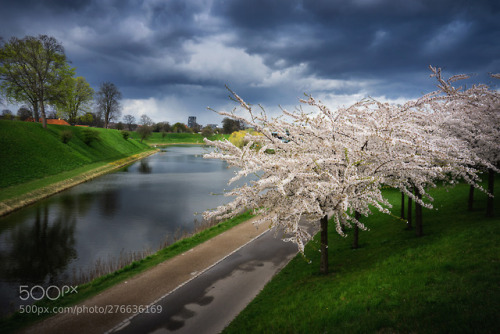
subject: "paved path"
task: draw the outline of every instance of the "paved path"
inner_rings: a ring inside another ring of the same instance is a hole
[[[249,220],[215,237],[185,253],[162,263],[151,269],[109,289],[94,297],[78,305],[79,310],[87,310],[80,314],[61,313],[51,318],[45,320],[23,331],[25,333],[102,333],[117,329],[116,325],[122,325],[124,332],[129,321],[135,325],[134,314],[130,312],[123,312],[115,308],[116,305],[131,309],[149,305],[159,302],[165,302],[177,291],[178,295],[181,290],[177,288],[189,281],[193,281],[201,278],[200,273],[205,272],[212,277],[211,281],[198,286],[197,289],[206,295],[201,299],[197,299],[193,302],[199,306],[211,304],[217,305],[219,298],[207,293],[205,289],[209,285],[215,289],[224,290],[224,286],[238,284],[246,279],[255,280],[255,276],[248,276],[244,266],[263,267],[269,270],[270,263],[263,260],[236,261],[226,256],[233,253],[237,258],[245,255],[235,255],[240,248],[253,240],[264,242],[268,236],[273,237],[273,233],[268,233],[259,240],[259,236],[267,231],[263,226],[258,229],[253,225],[253,220]],[[184,327],[191,317],[181,314],[167,313],[168,306],[164,305],[165,313],[161,313],[166,319],[170,319],[164,328]],[[217,274],[211,273],[216,270],[214,265],[226,257],[230,261],[234,261],[233,269],[228,267]],[[185,301],[181,307],[192,312],[198,313],[188,305],[191,301],[187,295]],[[295,245],[276,240],[282,246],[290,247]],[[224,280],[231,276],[236,279],[229,283]],[[254,297],[248,297],[241,309]],[[226,299],[238,299],[228,295]],[[137,321],[143,317],[137,316]],[[93,312],[89,310],[100,310]]]
[[[121,324],[112,330],[121,334],[133,333],[201,333],[208,334],[221,332],[246,306],[264,287],[271,278],[297,254],[297,245],[289,243],[285,243],[279,238],[275,238],[273,231],[268,231],[206,271],[202,274],[158,301],[153,308],[161,307],[162,313],[143,313]]]

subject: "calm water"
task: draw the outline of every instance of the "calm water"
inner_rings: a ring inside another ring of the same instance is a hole
[[[30,287],[39,284],[62,286],[70,283],[74,273],[92,267],[99,259],[106,260],[112,257],[119,257],[121,252],[135,252],[151,249],[156,250],[165,239],[180,229],[188,231],[192,230],[195,218],[201,222],[201,215],[194,215],[229,201],[225,196],[211,194],[222,193],[233,173],[223,161],[202,158],[209,148],[198,146],[173,146],[119,171],[77,186],[5,217],[0,217],[0,314],[4,314],[19,303],[19,285],[25,284]]]

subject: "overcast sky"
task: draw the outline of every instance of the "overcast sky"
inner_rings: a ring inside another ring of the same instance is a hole
[[[223,118],[205,108],[230,111],[235,104],[228,99],[226,84],[251,104],[261,104],[271,113],[275,113],[280,105],[292,109],[299,104],[298,99],[308,92],[332,107],[349,104],[368,96],[396,103],[415,98],[434,89],[435,83],[429,76],[428,65],[442,67],[446,74],[472,73],[476,81],[493,84],[487,74],[500,72],[500,2],[496,0],[487,1],[435,0],[309,0],[153,0],[149,1],[101,0],[0,0],[0,35],[7,41],[12,35],[21,38],[27,35],[47,34],[56,38],[64,47],[67,56],[77,70],[77,76],[83,76],[96,91],[103,81],[113,82],[123,94],[122,113],[137,116],[145,113],[155,121],[187,122],[188,116],[196,116],[199,124],[219,123]]]

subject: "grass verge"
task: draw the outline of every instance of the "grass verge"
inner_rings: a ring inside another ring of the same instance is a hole
[[[151,268],[166,260],[183,253],[208,240],[253,217],[249,211],[234,218],[220,223],[216,225],[177,242],[139,261],[136,261],[113,273],[98,278],[89,283],[78,286],[78,293],[67,295],[54,301],[45,300],[35,303],[41,307],[61,307],[75,305],[111,287]],[[40,321],[48,317],[34,314],[20,313],[16,313],[8,317],[0,320],[0,333],[11,333]]]
[[[195,133],[166,133],[164,137],[161,133],[153,132],[151,136],[143,141],[149,145],[162,145],[185,144],[204,144],[204,138],[201,134]],[[207,138],[210,140],[221,140],[226,139],[230,136],[221,134],[219,135],[214,135]],[[140,141],[140,136],[135,132],[131,132],[131,138]]]
[[[431,192],[435,199],[434,205],[438,210],[424,211],[424,237],[416,238],[413,230],[405,230],[405,223],[398,219],[379,213],[362,220],[371,230],[360,233],[360,249],[351,249],[352,237],[343,238],[337,235],[334,228],[330,228],[330,267],[333,272],[328,275],[319,275],[320,256],[318,236],[306,246],[306,260],[300,255],[295,258],[282,270],[226,329],[225,333],[496,333],[500,327],[500,241],[500,218],[494,218],[485,218],[486,195],[476,192],[476,211],[467,212],[468,185],[460,185],[452,189],[438,188]],[[399,193],[390,189],[387,193],[393,206],[393,212],[399,212]],[[500,179],[496,179],[496,207],[497,217],[500,212]]]

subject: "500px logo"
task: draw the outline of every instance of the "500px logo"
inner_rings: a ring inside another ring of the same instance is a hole
[[[60,287],[53,285],[49,286],[45,288],[39,285],[36,285],[30,288],[28,285],[19,285],[19,296],[21,300],[25,301],[31,298],[36,301],[40,300],[46,297],[51,300],[56,300],[62,296],[69,294],[77,294],[77,287],[65,285]]]

